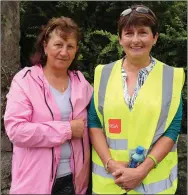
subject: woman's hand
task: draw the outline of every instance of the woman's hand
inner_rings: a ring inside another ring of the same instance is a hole
[[[75,138],[82,138],[84,130],[85,125],[85,121],[82,119],[78,119],[70,121],[71,128],[72,132],[72,137]]]
[[[110,160],[108,164],[108,169],[110,173],[112,173],[119,169],[119,168],[123,168],[128,167],[128,162],[124,162],[120,161]]]
[[[121,188],[127,190],[125,191],[129,191],[135,188],[140,185],[143,180],[147,175],[147,173],[142,170],[141,170],[138,168],[127,168],[121,167],[111,174],[115,177],[115,183],[121,187]]]

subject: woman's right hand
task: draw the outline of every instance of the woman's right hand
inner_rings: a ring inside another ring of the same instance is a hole
[[[108,168],[110,173],[112,173],[116,171],[118,169],[122,167],[124,167],[122,168],[128,167],[128,163],[120,161],[110,160],[108,164]]]
[[[84,130],[85,124],[85,123],[84,119],[78,119],[70,121],[71,128],[72,132],[72,137],[75,138],[82,138]]]

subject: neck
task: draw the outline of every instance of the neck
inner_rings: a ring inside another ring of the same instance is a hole
[[[44,70],[44,74],[46,77],[50,77],[48,76],[58,79],[63,79],[63,80],[67,78],[68,76],[67,69],[61,69],[63,70],[56,69],[50,66],[46,65],[43,69]]]
[[[133,58],[126,56],[126,57],[123,63],[123,67],[127,70],[125,71],[129,71],[133,72],[136,71],[136,72],[145,67],[149,65],[150,63],[150,56],[145,57],[136,59],[134,58]]]

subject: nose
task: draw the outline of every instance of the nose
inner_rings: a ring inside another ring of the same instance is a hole
[[[134,33],[133,37],[132,38],[132,42],[135,43],[139,42],[140,40],[140,39],[137,33]]]
[[[61,48],[60,55],[65,56],[69,55],[68,54],[68,50],[66,46],[64,46]]]

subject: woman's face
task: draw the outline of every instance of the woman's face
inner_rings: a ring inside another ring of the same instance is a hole
[[[44,45],[44,52],[45,52],[47,56],[47,60],[46,64],[47,66],[51,66],[53,68],[61,70],[62,69],[68,69],[75,57],[75,55],[78,49],[77,42],[77,41],[73,33],[72,33],[66,37],[68,38],[65,40],[59,36],[57,32],[55,31],[53,31],[47,44],[45,42]]]
[[[122,30],[122,35],[120,39],[119,37],[119,42],[121,46],[122,46],[127,57],[136,58],[148,57],[152,48],[153,45],[156,44],[158,36],[158,34],[157,33],[154,37],[153,35],[150,27],[146,26],[132,26],[132,27]]]

